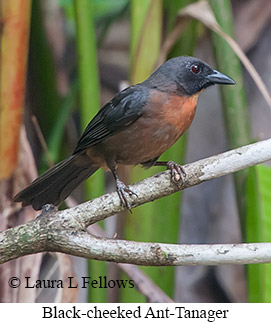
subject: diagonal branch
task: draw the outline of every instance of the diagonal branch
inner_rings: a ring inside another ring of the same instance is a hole
[[[203,182],[235,172],[245,168],[271,160],[271,138],[257,143],[245,146],[189,164],[183,166],[187,175],[184,184],[178,187],[170,181],[170,172],[166,171],[157,174],[133,185],[132,190],[139,196],[127,198],[132,208],[143,204],[172,194],[182,189],[188,188],[192,186],[197,185]],[[119,198],[116,192],[99,197],[91,201],[81,204],[73,208],[63,211],[65,215],[69,218],[71,217],[85,227],[99,221],[118,213],[124,209],[120,204]]]
[[[92,259],[157,266],[172,265],[192,265],[207,264],[212,265],[220,263],[234,263],[238,264],[271,262],[271,244],[266,243],[231,245],[175,245],[127,241],[94,237],[86,232],[86,228],[90,225],[120,212],[123,208],[120,203],[117,193],[115,192],[100,197],[93,200],[63,211],[58,211],[47,205],[41,214],[34,220],[18,227],[12,228],[0,233],[0,264],[24,255],[45,251],[57,251]],[[187,174],[183,186],[178,187],[170,181],[169,171],[162,172],[133,185],[133,189],[137,194],[138,198],[130,197],[132,208],[171,194],[181,189],[187,188],[205,181],[231,173],[266,161],[271,159],[271,139],[263,141],[236,149],[183,166]]]

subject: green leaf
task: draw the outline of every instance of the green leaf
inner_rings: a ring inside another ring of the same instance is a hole
[[[227,136],[230,148],[234,148],[251,143],[250,123],[248,117],[246,97],[243,80],[242,67],[239,59],[233,50],[223,38],[214,33],[213,34],[213,47],[218,70],[228,75],[234,79],[236,83],[234,86],[220,86],[219,89],[221,94],[224,119],[227,132]],[[222,30],[232,37],[234,36],[234,27],[230,0],[210,0],[209,3]],[[234,181],[240,220],[243,239],[245,240],[246,224],[245,224],[247,208],[245,186],[247,178],[247,170],[243,170],[234,174]]]
[[[74,0],[75,25],[76,27],[78,63],[80,90],[80,110],[82,129],[86,126],[92,117],[96,114],[100,107],[99,78],[97,59],[96,41],[93,17],[93,9],[91,0]],[[104,175],[102,170],[100,169],[97,173],[85,182],[85,194],[88,199],[92,197],[102,195],[104,191]],[[98,264],[94,261],[89,263],[89,276],[96,277],[106,272],[106,264],[101,262]],[[89,289],[89,300],[96,302],[106,301],[106,290],[102,289],[96,289],[94,293],[94,289]]]
[[[271,242],[271,168],[263,165],[259,165],[249,169],[247,187],[248,210],[247,213],[247,238],[248,242]],[[271,264],[254,264],[248,266],[248,282],[249,302],[271,302]]]

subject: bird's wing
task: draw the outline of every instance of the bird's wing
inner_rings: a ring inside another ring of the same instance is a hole
[[[112,100],[102,107],[95,117],[90,122],[87,126],[80,139],[74,152],[75,153],[79,152],[100,142],[105,138],[121,130],[125,127],[136,121],[142,115],[142,110],[148,99],[149,91],[147,87],[136,85],[124,90],[115,96]]]

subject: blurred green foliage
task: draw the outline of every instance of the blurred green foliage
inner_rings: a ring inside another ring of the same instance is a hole
[[[102,44],[111,24],[124,17],[130,20],[130,80],[132,84],[146,79],[153,70],[159,55],[164,36],[173,29],[178,10],[195,1],[189,0],[59,0],[59,4],[65,14],[66,22],[65,27],[70,41],[77,44],[77,73],[72,74],[69,94],[61,98],[57,91],[55,69],[52,54],[46,38],[42,21],[42,15],[39,0],[34,0],[33,5],[30,50],[30,62],[29,69],[38,108],[39,121],[54,162],[59,162],[67,141],[63,140],[67,122],[74,109],[81,122],[81,131],[100,107],[100,99],[99,76],[97,60],[97,50]],[[264,241],[271,241],[271,203],[270,167],[258,167],[250,170],[248,179],[246,170],[235,175],[236,190],[241,218],[243,235],[249,242]],[[218,68],[235,79],[238,84],[234,87],[221,87],[222,101],[229,146],[236,147],[251,142],[250,125],[247,114],[247,106],[243,83],[242,69],[239,60],[223,39],[213,34],[214,53]],[[125,226],[125,238],[142,241],[177,243],[180,220],[181,200],[181,192],[174,195],[140,207],[133,211],[133,215],[128,215]],[[271,301],[271,265],[250,265],[248,268],[249,300],[253,302]],[[193,55],[195,45],[198,38],[199,23],[193,19],[184,31],[168,56]],[[169,296],[173,297],[175,286],[174,268],[144,268],[144,270]],[[230,35],[234,35],[231,7],[229,0],[210,0],[210,4],[221,27]],[[185,160],[186,135],[161,156],[160,160],[173,160],[182,164]],[[102,171],[92,176],[85,188],[86,199],[104,193],[104,179]],[[96,277],[108,274],[108,266],[104,263],[93,261],[89,263],[89,276]],[[149,170],[143,170],[138,167],[130,174],[132,183],[165,169],[156,167]],[[126,302],[145,301],[144,297],[135,289],[122,291],[120,301]],[[89,301],[100,302],[108,301],[107,290],[89,290]],[[80,110],[75,108],[80,97]]]
[[[250,168],[248,177],[247,188],[248,209],[247,214],[247,242],[271,242],[271,168],[264,165],[257,165],[254,169]],[[271,264],[253,264],[248,266],[248,296],[250,302],[271,302]],[[258,194],[254,194],[256,189]]]
[[[235,86],[221,86],[220,90],[222,98],[221,102],[223,107],[224,121],[226,127],[229,146],[230,148],[234,148],[251,143],[251,134],[250,123],[248,115],[248,111],[241,64],[239,59],[233,50],[224,39],[213,32],[213,42],[214,54],[218,69],[220,69],[226,74],[230,75],[236,82]],[[234,180],[240,219],[243,238],[245,240],[246,225],[247,203],[246,193],[245,189],[248,171],[249,170],[245,169],[234,174]],[[234,27],[230,0],[210,0],[210,4],[214,12],[216,18],[222,30],[234,38]]]

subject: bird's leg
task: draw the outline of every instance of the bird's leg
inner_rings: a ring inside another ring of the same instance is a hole
[[[184,183],[184,178],[186,177],[186,173],[183,167],[180,165],[172,161],[164,162],[166,161],[157,161],[152,165],[155,166],[166,166],[171,172],[171,179],[173,183],[179,184],[180,182]]]
[[[139,196],[133,191],[124,183],[120,180],[116,172],[115,168],[111,168],[112,173],[115,179],[117,192],[119,196],[121,203],[132,213],[130,204],[129,203],[126,196],[127,192],[131,197],[131,195],[135,195],[137,197]]]

